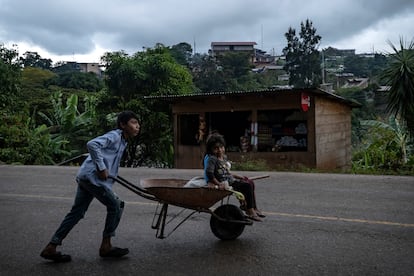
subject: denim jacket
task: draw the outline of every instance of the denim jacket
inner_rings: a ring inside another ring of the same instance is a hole
[[[77,181],[84,180],[88,181],[95,185],[104,187],[111,190],[114,181],[110,178],[103,180],[99,179],[97,175],[97,169],[101,171],[107,169],[110,176],[117,176],[121,159],[127,144],[126,140],[122,137],[122,130],[118,129],[107,132],[103,135],[90,140],[87,144],[89,155],[80,168],[77,175]]]

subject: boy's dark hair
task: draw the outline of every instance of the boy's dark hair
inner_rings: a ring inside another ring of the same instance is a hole
[[[124,111],[120,113],[119,112],[117,119],[117,126],[120,130],[121,128],[121,123],[125,125],[127,124],[129,120],[133,118],[139,121],[138,117],[134,112],[130,111]]]
[[[212,149],[216,144],[220,144],[224,146],[225,148],[225,140],[223,136],[217,133],[213,133],[215,134],[211,134],[207,139],[206,144],[206,153],[209,154],[213,153]]]

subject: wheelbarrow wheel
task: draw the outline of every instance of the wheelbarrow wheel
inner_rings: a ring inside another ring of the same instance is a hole
[[[210,221],[210,227],[214,235],[218,238],[222,240],[233,240],[240,236],[244,230],[245,224],[241,223],[224,221],[219,219],[212,214]],[[229,204],[225,204],[218,207],[214,212],[217,216],[223,219],[235,220],[242,221],[244,220],[244,216],[242,211],[237,206]]]

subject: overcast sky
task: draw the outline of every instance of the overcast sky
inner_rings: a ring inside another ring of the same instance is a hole
[[[280,54],[286,45],[286,39],[284,35],[290,27],[300,30],[300,23],[310,19],[322,38],[319,49],[329,46],[342,49],[355,49],[357,53],[372,52],[392,52],[386,41],[390,40],[394,45],[399,45],[400,36],[410,42],[414,37],[414,0],[408,0],[236,0],[48,0],[0,0],[0,43],[10,48],[12,44],[17,44],[20,55],[27,51],[38,52],[42,58],[50,58],[54,62],[62,61],[99,62],[101,56],[106,52],[123,50],[130,54],[140,51],[145,47],[153,47],[157,42],[170,46],[186,41],[199,53],[207,53],[212,41],[253,41],[257,43],[257,47],[270,53]]]

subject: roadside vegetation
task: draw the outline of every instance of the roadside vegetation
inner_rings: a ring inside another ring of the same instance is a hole
[[[52,61],[41,57],[36,53],[27,52],[21,58],[16,48],[6,48],[0,44],[0,155],[0,162],[7,164],[45,165],[57,164],[86,152],[85,142],[93,137],[113,128],[117,112],[128,108],[140,114],[143,125],[139,137],[131,142],[121,165],[131,167],[141,166],[168,167],[173,166],[173,148],[172,119],[168,104],[146,99],[143,97],[174,94],[202,93],[206,92],[263,89],[282,84],[275,73],[265,72],[260,74],[253,72],[247,58],[241,54],[232,54],[216,60],[205,54],[192,54],[192,47],[185,42],[170,47],[159,44],[130,55],[121,51],[108,53],[101,58],[106,72],[102,78],[92,73],[82,73],[65,63],[58,63],[52,66]],[[367,89],[337,89],[336,93],[343,97],[359,102],[363,107],[352,112],[352,142],[353,148],[352,173],[389,174],[401,174],[414,175],[414,43],[406,44],[402,39],[397,47],[390,43],[393,52],[379,55],[378,59],[381,63],[366,64],[366,60],[353,58],[352,65],[355,71],[362,69],[372,80]],[[287,59],[285,69],[292,77],[288,84],[299,87],[313,87],[321,81],[320,53],[316,48],[321,38],[309,20],[301,25],[299,38],[291,27],[286,34],[288,45],[284,50]],[[245,164],[235,164],[238,170],[268,170],[262,160],[246,160]],[[387,86],[391,89],[381,94],[376,93],[379,86]],[[305,68],[302,64],[313,65]]]

